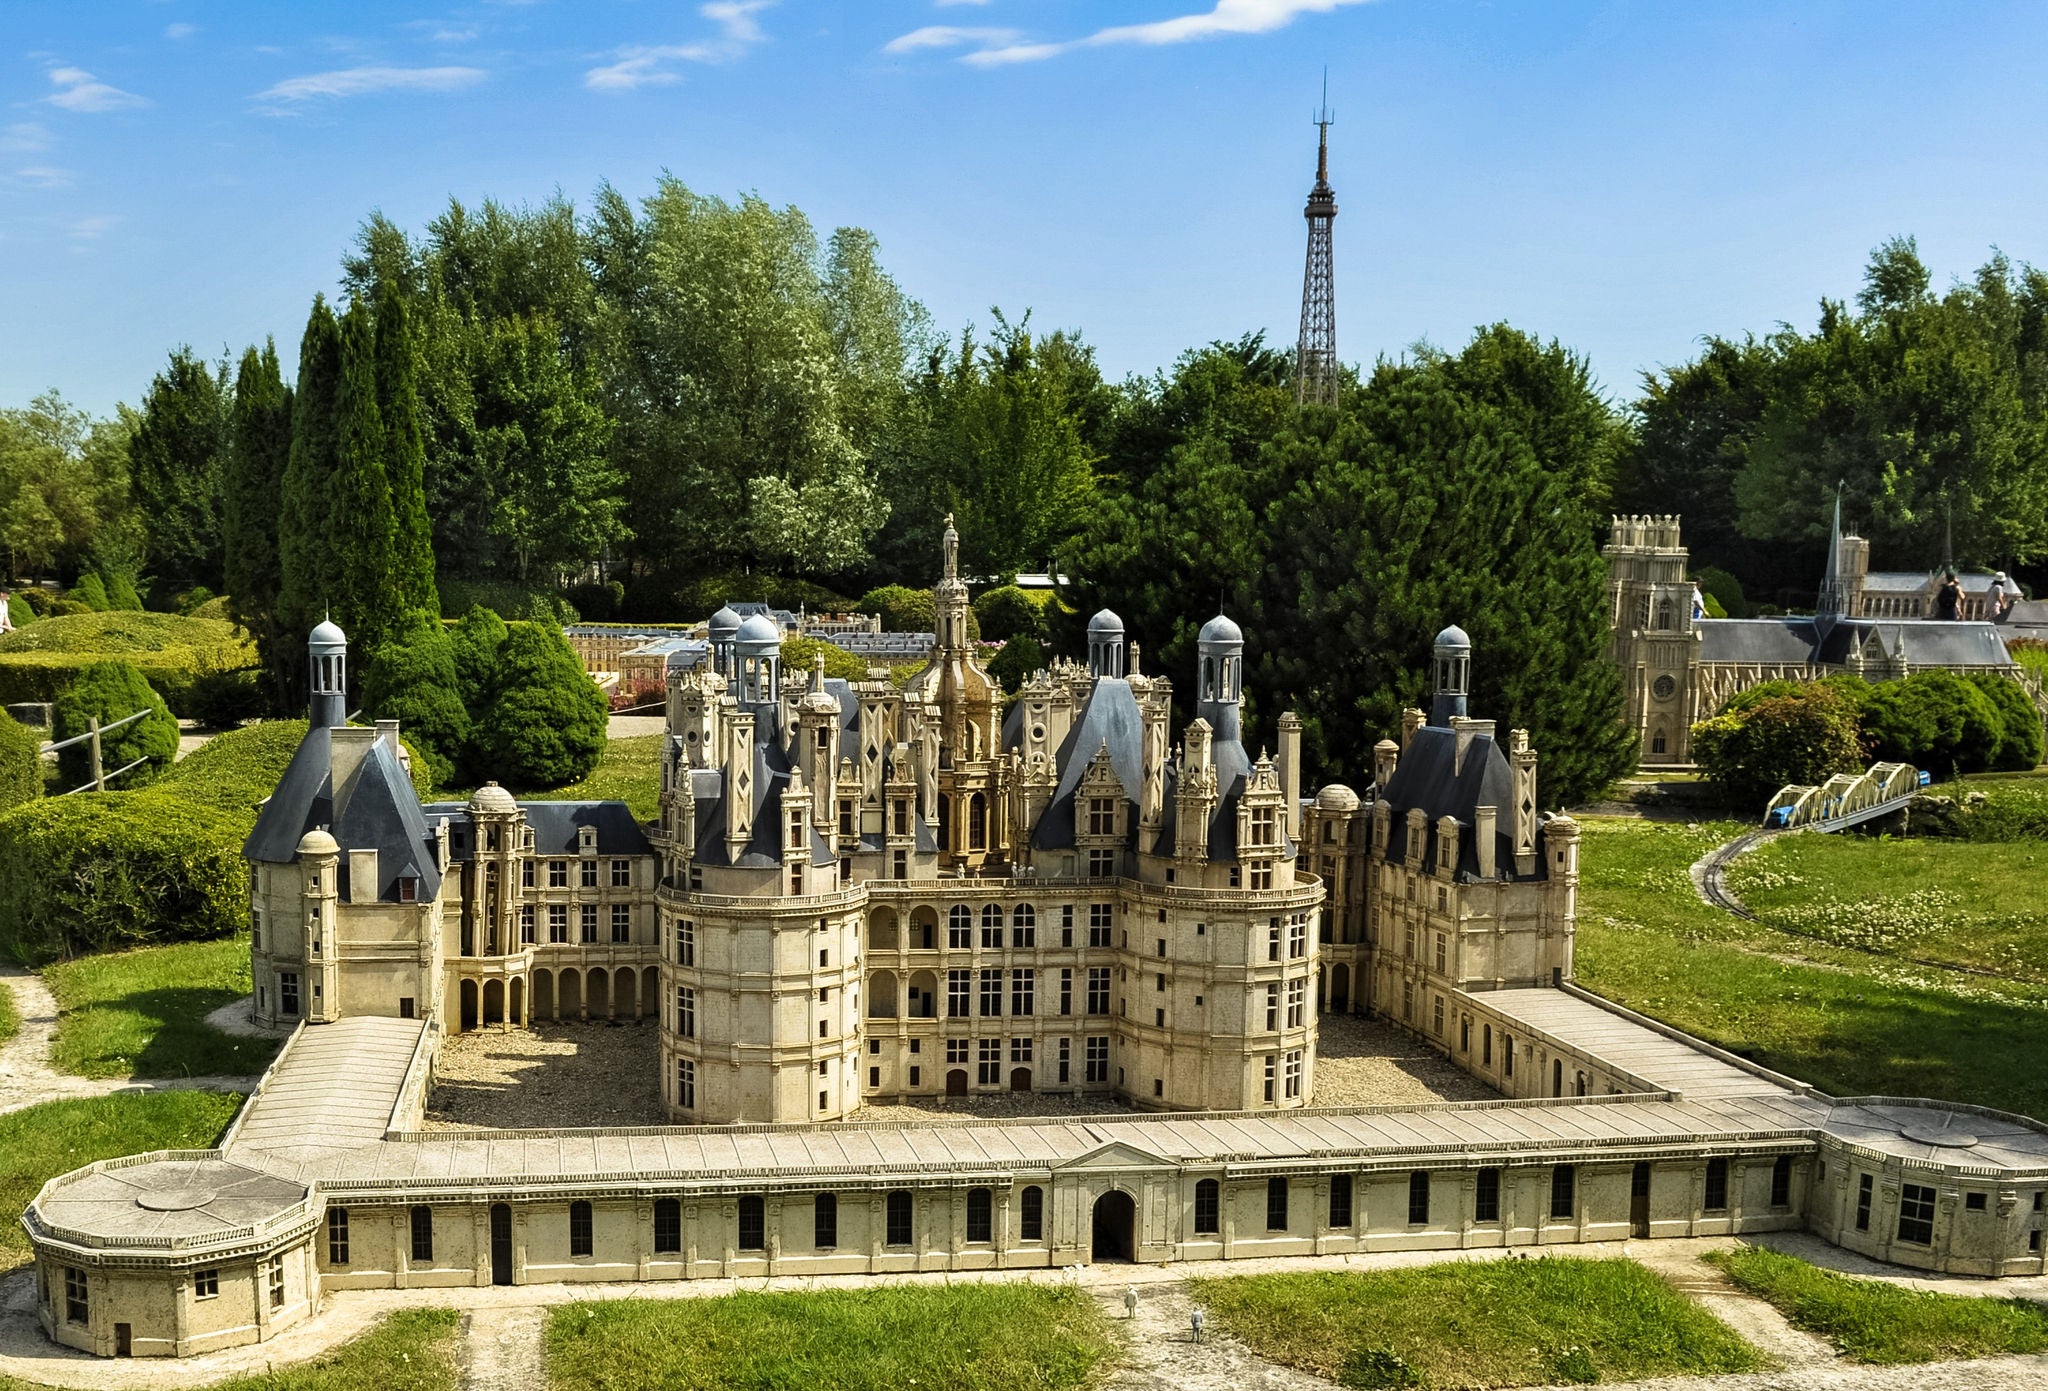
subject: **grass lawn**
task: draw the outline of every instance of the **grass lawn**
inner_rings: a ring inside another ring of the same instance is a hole
[[[1865,1363],[1916,1363],[2048,1350],[2048,1310],[2031,1301],[1916,1291],[1825,1270],[1801,1259],[1757,1246],[1707,1254],[1705,1259],[1723,1269],[1737,1285],[1774,1305],[1796,1326],[1828,1339],[1846,1358]]]
[[[52,1060],[60,1070],[90,1077],[164,1077],[258,1074],[277,1052],[277,1041],[229,1036],[203,1023],[207,1013],[249,993],[249,942],[246,934],[214,941],[175,944],[90,956],[49,966],[42,972],[61,1009]]]
[[[1584,838],[1575,971],[1586,987],[1838,1095],[1893,1094],[1954,1100],[2048,1116],[2048,1074],[2034,1064],[2031,1041],[2048,1021],[2048,986],[1948,970],[1773,928],[1771,916],[1843,891],[1843,879],[1832,869],[1805,883],[1768,887],[1785,856],[1860,859],[1860,898],[1877,897],[1889,883],[1890,863],[1911,866],[1925,847],[1966,909],[1990,900],[1970,884],[1968,866],[1984,853],[2018,848],[1975,843],[1871,841],[1842,846],[1841,837],[1787,836],[1739,862],[1738,891],[1769,913],[1753,924],[1700,903],[1687,878],[1687,867],[1709,849],[1745,829],[1734,823],[1679,824],[1588,817],[1581,820]]]
[[[647,735],[607,740],[599,765],[585,779],[561,788],[536,790],[513,788],[515,795],[524,800],[614,800],[626,802],[635,817],[643,821],[659,819],[660,757],[663,735]],[[441,800],[467,799],[473,788],[451,786],[436,789],[434,796]]]
[[[257,1375],[208,1384],[207,1391],[453,1391],[459,1382],[456,1336],[460,1315],[454,1310],[426,1309],[397,1312],[381,1320],[366,1333],[321,1358]],[[0,1391],[46,1391],[37,1384],[0,1377]]]
[[[1463,1262],[1366,1274],[1323,1272],[1194,1280],[1193,1294],[1223,1329],[1263,1357],[1352,1386],[1499,1387],[1748,1371],[1762,1365],[1762,1357],[1736,1334],[1653,1273],[1631,1261],[1552,1258]],[[1403,1379],[1403,1365],[1417,1380]]]
[[[1028,1285],[965,1284],[948,1287],[910,1286],[795,1294],[742,1294],[712,1299],[606,1301],[566,1305],[549,1315],[546,1354],[551,1391],[624,1391],[658,1386],[667,1391],[777,1391],[824,1387],[837,1391],[1013,1391],[1056,1391],[1087,1385],[1113,1348],[1108,1326],[1091,1297],[1076,1290]]]
[[[54,1176],[96,1161],[154,1149],[210,1147],[232,1119],[243,1100],[240,1096],[195,1092],[163,1092],[49,1102],[0,1115],[0,1270],[28,1259],[29,1247],[16,1219],[44,1183]]]

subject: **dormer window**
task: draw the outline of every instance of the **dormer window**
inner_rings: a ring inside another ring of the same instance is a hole
[[[401,876],[397,881],[397,889],[398,901],[402,903],[415,903],[418,898],[418,879],[413,876]]]
[[[1256,846],[1277,846],[1276,821],[1275,810],[1270,807],[1256,807],[1250,811],[1250,843]]]
[[[1111,837],[1115,835],[1115,801],[1111,798],[1090,798],[1088,805],[1088,833],[1092,836]]]

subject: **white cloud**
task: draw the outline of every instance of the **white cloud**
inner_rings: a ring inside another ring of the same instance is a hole
[[[349,97],[387,91],[437,92],[458,90],[476,84],[488,75],[483,69],[463,66],[444,66],[417,68],[366,66],[305,75],[285,80],[258,94],[258,100],[295,101],[331,97]]]
[[[50,104],[74,112],[97,113],[145,106],[149,104],[146,99],[99,81],[90,73],[77,67],[62,66],[50,69],[48,75],[58,90],[44,99]]]
[[[0,135],[0,149],[13,152],[32,153],[50,149],[52,142],[51,134],[47,127],[35,122],[23,122],[8,125]]]
[[[884,48],[895,53],[916,48],[974,45],[960,59],[975,66],[996,66],[1044,60],[1078,48],[1131,44],[1158,46],[1225,36],[1265,34],[1288,26],[1300,15],[1326,13],[1367,0],[1217,0],[1212,9],[1153,22],[1107,27],[1081,38],[1062,41],[1018,41],[1010,31],[954,29],[935,25],[904,35]],[[908,45],[905,41],[941,31],[961,37],[946,43],[930,40]],[[939,0],[943,3],[976,3],[980,0]]]
[[[183,22],[176,22],[167,26],[164,32],[164,37],[169,40],[180,40],[190,37],[198,31],[195,25]]]
[[[82,242],[96,241],[118,224],[119,218],[111,215],[97,215],[79,219],[69,224],[66,230],[74,240]]]
[[[1014,43],[1020,35],[1013,29],[930,25],[904,34],[884,45],[884,53],[898,54],[938,48],[954,48],[972,45],[984,50]]]
[[[596,91],[624,93],[646,86],[670,85],[681,81],[681,75],[668,65],[679,62],[712,64],[735,60],[750,47],[766,41],[766,36],[754,16],[773,5],[776,0],[713,0],[699,6],[698,14],[716,24],[720,34],[713,39],[686,44],[626,46],[612,51],[613,62],[586,70],[584,86]]]
[[[46,189],[60,189],[72,187],[74,181],[72,171],[46,166],[30,166],[17,169],[14,176],[17,180],[34,187]]]

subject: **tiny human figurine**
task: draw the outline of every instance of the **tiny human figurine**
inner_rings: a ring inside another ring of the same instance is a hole
[[[1937,594],[1936,619],[1955,622],[1961,616],[1962,589],[1954,573],[1951,569],[1946,574]]]

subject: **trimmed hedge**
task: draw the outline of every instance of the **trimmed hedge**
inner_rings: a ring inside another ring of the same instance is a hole
[[[131,663],[107,660],[85,669],[54,705],[52,735],[57,742],[67,741],[88,733],[95,716],[104,728],[139,711],[148,711],[142,719],[100,736],[101,767],[108,776],[142,759],[147,761],[121,777],[121,790],[134,790],[155,779],[175,761],[180,737],[178,725],[159,695]],[[59,775],[68,790],[92,779],[91,747],[79,742],[59,751]]]
[[[184,713],[196,679],[207,673],[247,668],[259,664],[254,644],[229,621],[125,610],[50,617],[0,638],[0,704],[55,701],[88,666],[115,658],[135,665],[175,712]]]
[[[21,724],[0,710],[0,813],[43,797],[43,766],[40,752],[41,740],[36,731]]]

